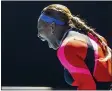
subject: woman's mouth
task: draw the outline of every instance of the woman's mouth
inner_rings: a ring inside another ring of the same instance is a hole
[[[53,48],[51,43],[48,42],[48,44],[49,48]]]

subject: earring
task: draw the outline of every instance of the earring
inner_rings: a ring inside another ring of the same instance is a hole
[[[54,29],[55,28],[51,27],[51,33],[54,34]]]
[[[51,33],[54,34],[54,31],[51,30]]]
[[[54,23],[55,25],[54,21],[51,25],[51,33],[54,34]]]

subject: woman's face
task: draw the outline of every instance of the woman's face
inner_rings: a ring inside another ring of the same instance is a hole
[[[55,36],[52,34],[51,24],[46,23],[40,19],[38,19],[38,26],[37,24],[38,32],[38,37],[43,41],[47,41],[48,42],[49,48],[53,48],[55,51],[57,49],[57,45]]]

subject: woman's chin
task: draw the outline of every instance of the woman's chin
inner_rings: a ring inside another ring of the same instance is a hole
[[[54,49],[52,50],[57,50],[58,48],[59,47],[53,46],[48,47]]]
[[[59,48],[52,48],[53,50],[57,50]]]
[[[55,44],[48,42],[48,44],[49,48],[53,48],[51,49],[57,50],[58,48],[59,47]]]

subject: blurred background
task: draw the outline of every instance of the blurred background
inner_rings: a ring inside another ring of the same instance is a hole
[[[48,48],[48,44],[41,41],[37,38],[37,20],[39,16],[42,9],[50,4],[62,4],[68,7],[74,15],[80,15],[81,18],[88,22],[88,25],[93,26],[91,27],[96,28],[96,31],[107,39],[110,46],[112,49],[112,2],[108,2],[104,1],[100,2],[92,1],[87,1],[89,2],[83,1],[79,2],[73,1],[58,1],[60,2],[54,1],[43,1],[45,2],[39,1],[2,1],[1,4],[1,53],[2,51],[1,58],[1,66],[2,86],[38,86],[36,87],[42,86],[51,87],[55,89],[74,89],[65,82],[64,77],[64,70],[57,57],[56,56],[56,51],[53,50]]]

